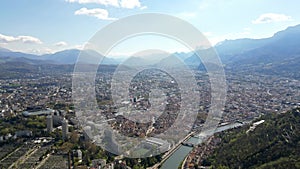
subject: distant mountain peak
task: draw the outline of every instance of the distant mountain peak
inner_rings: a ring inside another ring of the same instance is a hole
[[[287,38],[291,36],[296,36],[296,34],[299,38],[300,36],[299,37],[300,33],[300,25],[294,25],[296,26],[291,26],[287,28],[284,30],[280,31],[276,33],[275,33],[273,37],[276,38],[281,38],[285,37]]]
[[[0,48],[0,52],[13,52],[11,50],[1,47]]]

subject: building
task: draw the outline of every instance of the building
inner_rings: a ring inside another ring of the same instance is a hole
[[[48,115],[46,119],[47,127],[47,132],[49,133],[53,131],[53,120],[52,115]]]
[[[53,114],[52,119],[53,117],[53,124],[54,126],[58,126],[62,125],[62,120],[63,122],[64,118],[60,112],[61,111],[55,111]]]
[[[84,129],[83,132],[84,139],[87,141],[91,141],[92,135],[92,131],[90,126],[86,126],[82,129]]]
[[[62,122],[62,138],[65,140],[69,139],[68,138],[68,122],[65,118]]]
[[[46,109],[34,109],[27,111],[22,112],[22,115],[26,117],[33,116],[39,115],[37,116],[44,115],[50,115],[55,112],[54,111],[54,110],[48,108]]]
[[[170,143],[169,143],[165,140],[163,140],[159,138],[149,137],[151,138],[147,138],[144,143],[146,147],[151,148],[157,147],[157,148],[160,152],[164,152],[170,149],[170,145],[171,147]]]
[[[104,159],[96,159],[92,160],[92,165],[93,167],[98,169],[99,168],[104,168],[106,165],[106,160]]]
[[[29,137],[33,136],[33,135],[32,131],[28,130],[20,130],[15,132],[15,136],[18,138],[23,137]]]
[[[79,163],[80,162],[81,164],[82,160],[82,151],[79,149],[75,150],[73,150],[73,157],[77,159]]]

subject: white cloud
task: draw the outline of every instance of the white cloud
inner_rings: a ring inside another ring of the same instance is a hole
[[[61,47],[69,45],[66,43],[67,42],[61,41],[54,44],[54,45],[58,47]]]
[[[88,42],[83,42],[85,43],[75,45],[70,47],[70,49],[76,49],[80,50],[87,49],[94,49],[96,48],[91,46],[92,44]]]
[[[76,45],[71,48],[74,49],[83,50],[85,47],[84,43],[83,45]]]
[[[95,4],[99,4],[107,6],[111,6],[125,8],[129,9],[138,8],[142,9],[142,10],[147,8],[147,6],[142,6],[140,0],[66,0],[67,2],[74,3],[76,2],[80,4],[87,4],[91,3]]]
[[[253,24],[259,24],[266,23],[279,22],[290,21],[292,20],[291,16],[289,16],[282,14],[270,13],[267,13],[260,15],[257,19],[252,21]]]
[[[5,43],[18,42],[27,43],[42,44],[42,41],[37,38],[30,36],[16,36],[18,37],[9,36],[1,34],[0,35],[0,42]]]
[[[120,5],[123,9],[124,8],[132,9],[136,7],[139,8],[141,7],[141,4],[139,0],[122,0],[120,1]]]
[[[46,54],[50,54],[55,53],[55,50],[45,47],[38,49],[36,48],[32,49],[28,49],[24,51],[19,51],[22,52],[33,54],[39,55]]]
[[[40,40],[37,38],[30,36],[19,36],[18,35],[17,40],[21,41],[25,43],[29,43],[42,44],[41,40]]]
[[[0,34],[0,42],[7,43],[15,41],[17,39],[15,37],[9,36],[4,35]]]
[[[65,0],[68,2],[72,3],[76,2],[81,4],[85,4],[92,3],[99,4],[107,6],[112,6],[119,7],[119,3],[118,0]]]
[[[86,15],[95,17],[99,19],[106,20],[116,20],[116,18],[111,18],[108,16],[109,14],[107,10],[99,8],[88,9],[86,8],[82,8],[78,10],[73,14],[78,15]]]
[[[143,6],[139,8],[142,10],[144,10],[148,8],[147,6]]]

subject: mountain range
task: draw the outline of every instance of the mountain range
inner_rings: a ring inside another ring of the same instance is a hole
[[[241,72],[239,73],[246,72],[250,73],[254,71],[260,73],[276,75],[282,76],[286,76],[299,79],[300,77],[299,73],[300,71],[299,62],[300,64],[300,25],[295,25],[297,26],[289,27],[282,31],[275,33],[272,37],[268,38],[260,39],[248,39],[226,40],[213,47],[217,52],[224,66],[226,71]],[[185,60],[186,64],[191,65],[201,65],[199,57],[194,54],[190,55],[192,55]],[[203,53],[205,51],[199,51],[199,53]]]
[[[282,31],[275,33],[271,38],[257,39],[248,39],[226,40],[214,46],[214,47],[226,69],[231,70],[247,71],[252,70],[263,72],[282,73],[289,73],[297,75],[300,70],[298,65],[300,62],[300,25],[295,25],[297,26],[289,27]],[[0,48],[0,63],[12,62],[16,61],[28,64],[75,64],[81,51],[76,49],[73,49],[61,51],[51,54],[40,55],[36,55],[12,51],[4,48]],[[176,53],[174,54],[182,60],[188,65],[194,65],[196,64],[201,65],[199,57],[193,53]],[[112,58],[105,57],[101,64],[112,65],[116,65],[120,63],[120,61]],[[149,62],[143,57],[133,58],[127,62],[134,64],[138,61],[142,63]],[[206,49],[199,51],[199,53],[204,53]],[[152,54],[151,57],[155,57]]]
[[[0,63],[3,62],[7,62],[16,61],[20,62],[21,59],[24,63],[35,64],[75,64],[81,51],[82,50],[74,49],[70,49],[61,51],[51,54],[37,55],[11,51],[7,49],[3,48],[0,48]],[[102,62],[102,64],[116,64],[120,63],[118,61],[111,58],[109,58],[105,57]],[[95,55],[97,55],[96,52]]]
[[[298,59],[300,55],[300,25],[296,25],[298,26],[289,27],[285,30],[275,33],[272,37],[268,38],[260,39],[244,39],[230,40],[226,40],[218,44],[214,47],[218,54],[222,62],[227,66],[248,65],[257,65],[264,64],[262,65],[273,64],[278,64],[278,62],[284,62],[293,61]],[[200,62],[195,55],[193,55],[185,60],[187,64],[191,63]]]

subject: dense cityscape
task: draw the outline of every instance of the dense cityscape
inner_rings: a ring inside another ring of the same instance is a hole
[[[71,92],[71,73],[65,73],[63,74],[38,77],[33,73],[30,78],[8,79],[2,79],[0,83],[1,85],[1,133],[0,137],[1,145],[1,168],[47,168],[47,166],[56,166],[58,168],[70,166],[95,167],[99,166],[108,168],[115,165],[128,165],[128,159],[124,159],[109,153],[94,144],[87,134],[82,130],[77,121],[72,103]],[[299,99],[299,89],[300,83],[298,80],[261,74],[242,75],[228,72],[226,77],[228,88],[227,100],[222,120],[220,121],[220,125],[228,124],[236,122],[243,122],[250,121],[268,113],[275,112],[282,112],[300,106]],[[107,112],[107,117],[115,119],[110,122],[113,128],[126,135],[143,138],[161,130],[166,130],[176,117],[176,106],[170,106],[169,111],[152,123],[136,123],[128,121],[115,111],[116,109],[111,102],[109,87],[113,72],[108,71],[104,73],[98,73],[96,83],[98,105],[101,111]],[[209,105],[210,99],[208,77],[205,72],[198,72],[196,79],[201,89],[201,108],[198,113],[197,119],[193,126],[193,131],[200,132],[206,116],[209,110]],[[151,88],[151,80],[158,79],[165,79],[166,77],[160,73],[153,71],[147,71],[148,76],[137,76],[133,84],[133,88],[136,84],[143,85],[140,89],[146,90]],[[148,92],[144,91],[133,97],[125,103],[136,107],[140,110],[149,107],[149,100],[145,97]],[[160,85],[170,89],[172,84],[170,80],[160,80]],[[168,98],[165,102],[170,104],[176,103],[176,99]],[[141,163],[135,163],[137,167]]]

